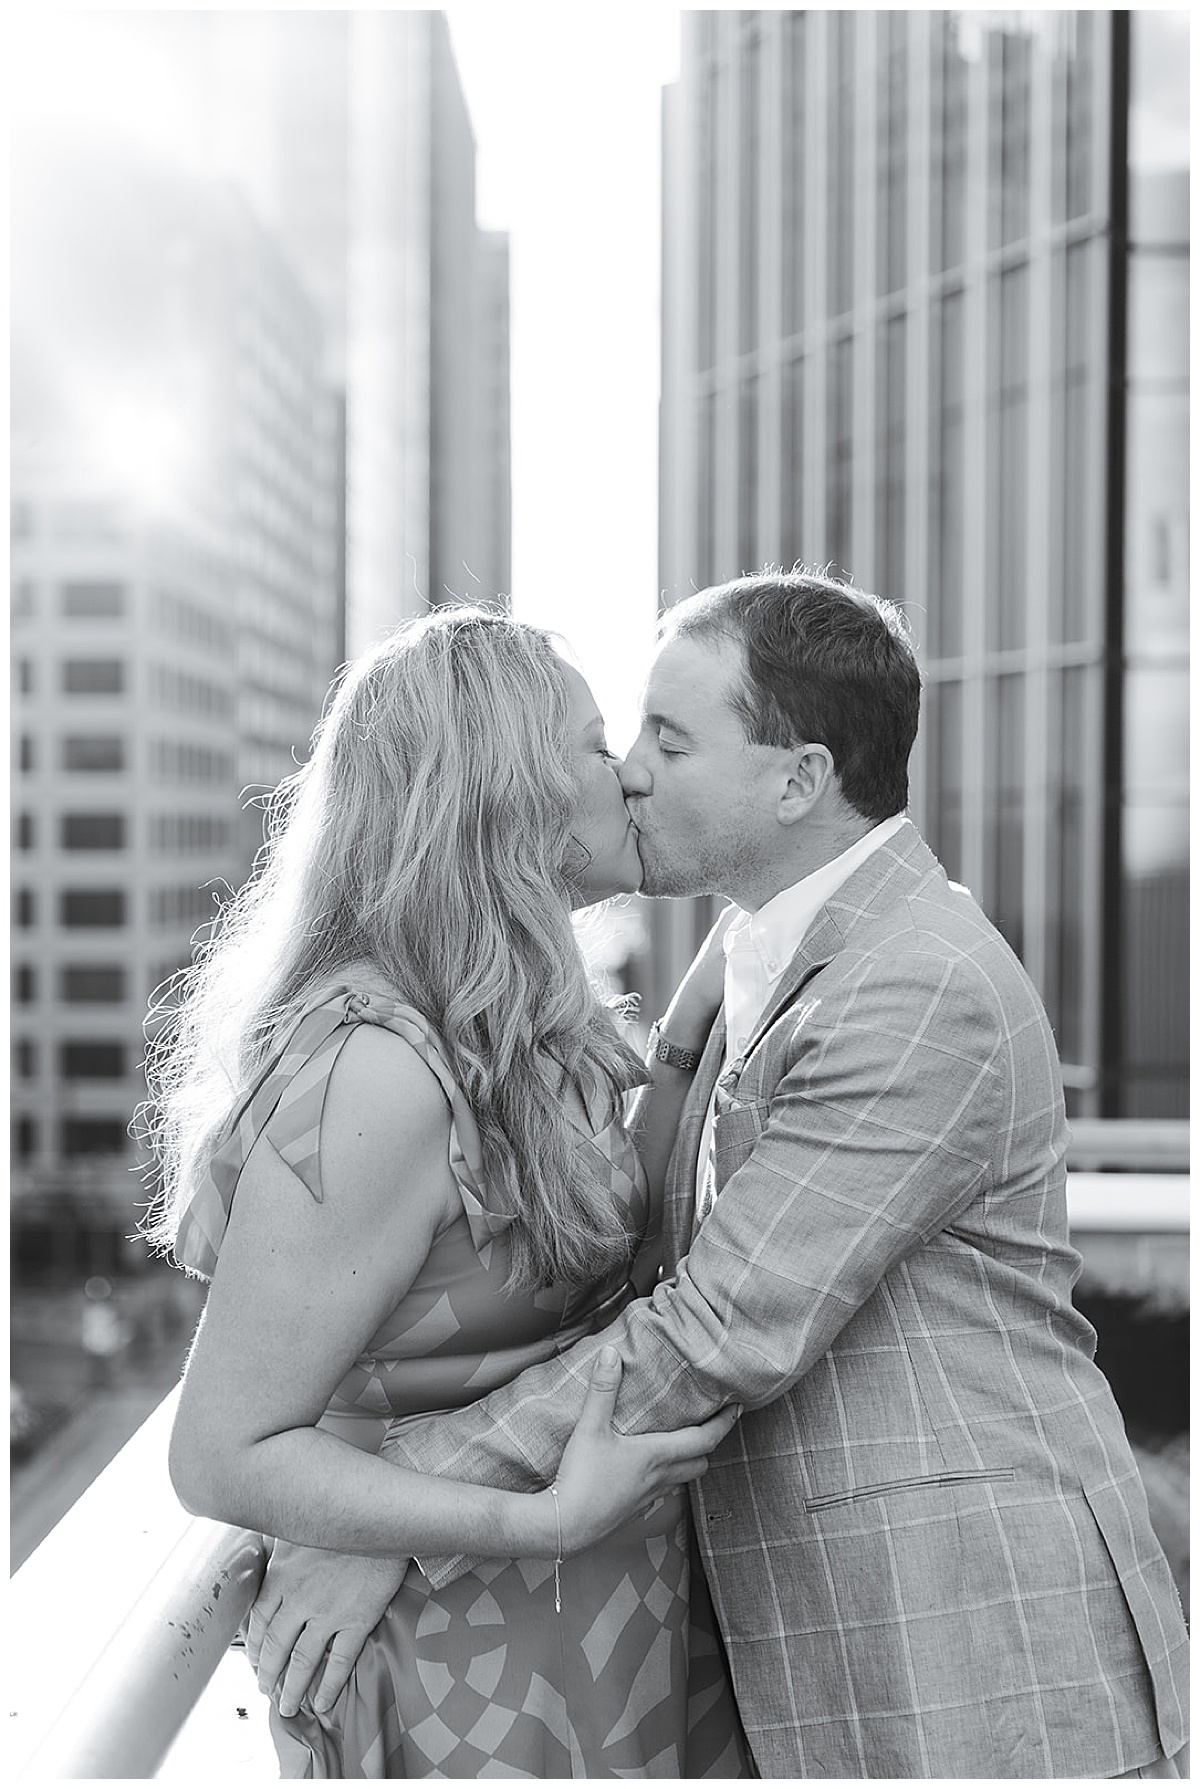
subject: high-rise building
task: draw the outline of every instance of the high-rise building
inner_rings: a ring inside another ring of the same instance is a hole
[[[244,802],[290,772],[318,716],[335,655],[334,474],[318,318],[297,280],[236,191],[91,145],[84,150],[24,151],[14,184],[12,446],[13,703],[13,1112],[15,1187],[80,1184],[132,1198],[125,1127],[142,1092],[143,1020],[150,991],[189,959],[193,935],[215,915],[218,894],[242,881],[261,838],[261,816]]]
[[[159,19],[155,28],[177,54],[205,43],[213,155],[242,179],[317,303],[326,328],[326,370],[345,402],[346,651],[358,652],[394,621],[454,597],[506,603],[510,587],[509,351],[507,237],[478,229],[475,210],[475,143],[444,15],[438,11],[387,10],[378,12],[212,13]]]
[[[954,13],[751,10],[684,13],[681,79],[665,96],[660,580],[667,600],[768,563],[834,565],[907,609],[925,674],[924,716],[914,761],[912,812],[952,876],[965,881],[1029,967],[1055,1026],[1074,1114],[1176,1117],[1186,1111],[1187,174],[1171,142],[1186,144],[1187,18],[1149,12]],[[659,918],[661,998],[708,916],[682,905]]]

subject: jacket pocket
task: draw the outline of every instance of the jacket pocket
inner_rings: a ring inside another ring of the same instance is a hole
[[[806,1511],[811,1512],[911,1489],[920,1489],[986,1482],[1010,1482],[1014,1477],[1014,1470],[1011,1466],[970,1470],[946,1471],[926,1476],[913,1476],[805,1498],[804,1505]]]
[[[747,1154],[766,1127],[770,1113],[769,1101],[752,1100],[741,1102],[729,1102],[718,1107],[714,1112],[713,1142],[714,1154],[721,1155],[738,1151]]]

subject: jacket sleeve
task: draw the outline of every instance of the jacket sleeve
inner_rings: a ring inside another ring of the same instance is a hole
[[[954,1221],[988,1182],[997,1141],[1009,1124],[1003,1067],[1007,1037],[987,982],[969,959],[910,957],[866,961],[841,971],[832,987],[805,998],[789,1017],[788,1066],[765,1109],[752,1117],[763,1126],[746,1158],[726,1182],[674,1278],[628,1308],[602,1338],[617,1345],[624,1366],[615,1422],[625,1433],[667,1429],[700,1422],[731,1401],[753,1409],[777,1399],[813,1365],[894,1265]],[[533,1489],[550,1481],[581,1406],[598,1338],[590,1338],[466,1410],[395,1425],[384,1444],[388,1456],[418,1470],[516,1489]],[[469,1562],[435,1566],[452,1577]]]

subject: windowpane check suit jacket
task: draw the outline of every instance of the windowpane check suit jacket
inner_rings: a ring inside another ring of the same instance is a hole
[[[682,1119],[666,1188],[664,1281],[606,1331],[625,1361],[616,1421],[627,1432],[694,1424],[731,1401],[747,1410],[693,1490],[693,1513],[747,1735],[764,1777],[1089,1777],[1114,1775],[1180,1749],[1185,1736],[1186,1630],[1112,1393],[1093,1361],[1095,1334],[1070,1303],[1079,1262],[1067,1239],[1064,1106],[1053,1034],[1026,972],[965,890],[952,885],[913,827],[907,825],[858,869],[817,917],[742,1057],[721,1074],[725,1028],[718,1018]],[[468,1409],[396,1425],[384,1446],[389,1457],[423,1471],[524,1489],[549,1483],[583,1398],[597,1341],[589,1339]],[[715,1082],[715,1205],[693,1236],[697,1148]],[[462,1559],[422,1563],[436,1584],[469,1567]]]

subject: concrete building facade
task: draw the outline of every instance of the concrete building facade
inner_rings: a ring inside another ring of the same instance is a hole
[[[1073,1112],[1101,1116],[1179,1116],[1186,1105],[1186,718],[1186,172],[1138,167],[1130,130],[1161,52],[1159,15],[1147,13],[685,12],[681,81],[665,95],[660,580],[667,599],[768,563],[834,565],[907,609],[926,681],[911,810],[951,875],[967,883],[1029,967],[1055,1025]],[[704,905],[660,916],[661,998],[708,916]]]

